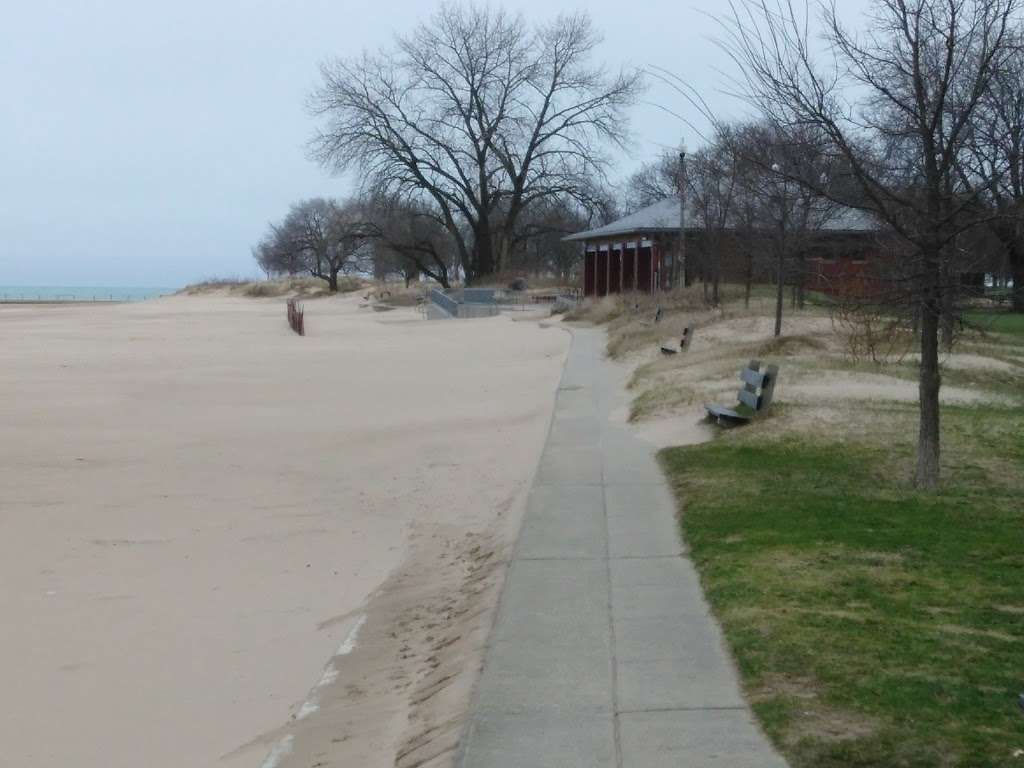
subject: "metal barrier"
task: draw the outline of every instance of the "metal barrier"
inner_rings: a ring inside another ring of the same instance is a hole
[[[529,311],[541,308],[544,304],[557,305],[563,307],[576,305],[576,296],[554,293],[541,296],[537,296],[524,293],[501,291],[491,288],[466,288],[461,291],[461,302],[441,289],[434,288],[429,291],[429,302],[441,310],[447,316],[455,318],[476,318],[492,316],[509,311]]]
[[[452,317],[459,317],[459,304],[444,292],[438,289],[431,289],[430,294],[431,301],[447,313]]]
[[[145,289],[96,287],[92,288],[69,288],[66,292],[59,287],[55,289],[44,286],[37,287],[0,286],[0,304],[44,304],[125,303],[143,301],[173,294],[172,289]]]
[[[458,306],[458,318],[476,318],[489,317],[497,315],[501,313],[501,307],[496,304],[474,303],[463,303]]]
[[[68,304],[101,303],[105,304],[118,303],[125,303],[144,300],[150,297],[137,298],[114,295],[85,296],[72,294],[32,295],[18,294],[16,295],[5,293],[0,296],[0,303],[7,304]]]
[[[490,288],[465,288],[463,291],[463,303],[486,304],[490,304],[495,303],[495,299],[496,289]]]

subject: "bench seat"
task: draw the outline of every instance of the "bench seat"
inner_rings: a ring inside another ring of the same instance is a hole
[[[723,418],[738,421],[750,421],[753,415],[749,413],[741,413],[731,408],[719,405],[705,405],[705,408],[709,415],[716,419],[721,419]]]

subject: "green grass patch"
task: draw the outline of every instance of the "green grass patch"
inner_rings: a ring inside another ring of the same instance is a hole
[[[709,599],[724,628],[756,712],[767,732],[795,767],[815,768],[1024,765],[1013,752],[1024,747],[1024,714],[1016,702],[1024,684],[1024,416],[1019,409],[944,408],[945,478],[941,492],[921,494],[908,486],[905,472],[913,463],[913,441],[831,442],[789,435],[767,443],[756,428],[733,432],[711,444],[663,450],[662,461],[683,505],[683,528]]]
[[[970,324],[983,330],[990,332],[1007,334],[1024,340],[1024,313],[988,311],[977,311],[965,313],[965,320]]]

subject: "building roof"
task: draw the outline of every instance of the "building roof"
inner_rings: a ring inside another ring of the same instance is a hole
[[[680,226],[680,202],[678,197],[669,197],[603,226],[569,235],[563,239],[569,241],[596,240],[622,236],[654,234],[664,232],[677,233]],[[865,233],[878,231],[879,226],[875,219],[867,212],[847,207],[832,210],[818,228],[822,231],[841,233]],[[693,208],[687,211],[687,231],[699,231],[703,229]]]

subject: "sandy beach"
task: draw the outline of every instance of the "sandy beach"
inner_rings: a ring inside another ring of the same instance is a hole
[[[449,757],[477,669],[502,572],[546,433],[570,337],[561,329],[503,317],[471,321],[424,321],[413,308],[374,313],[354,297],[307,302],[307,337],[288,331],[282,300],[181,296],[118,306],[0,307],[0,662],[4,683],[0,765],[104,768],[203,766],[441,766]]]

